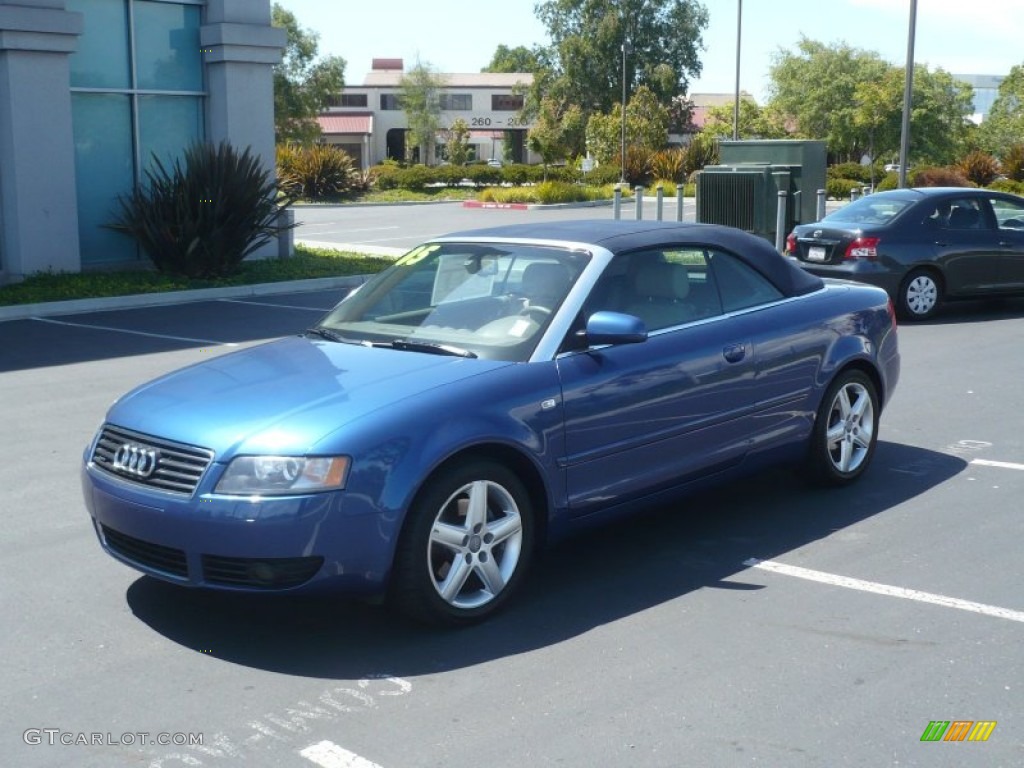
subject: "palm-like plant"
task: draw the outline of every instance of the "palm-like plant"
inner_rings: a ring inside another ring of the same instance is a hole
[[[264,168],[248,148],[240,153],[225,141],[217,144],[199,142],[191,144],[169,169],[154,154],[144,182],[130,194],[118,197],[118,211],[108,227],[132,235],[159,271],[194,278],[220,277],[235,273],[244,259],[293,225],[282,224],[278,214],[294,200],[289,194],[279,195],[273,172]]]

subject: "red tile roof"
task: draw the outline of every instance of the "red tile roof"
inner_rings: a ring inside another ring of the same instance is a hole
[[[319,116],[317,120],[324,134],[371,134],[373,116],[369,114],[348,114],[344,115],[333,115]]]

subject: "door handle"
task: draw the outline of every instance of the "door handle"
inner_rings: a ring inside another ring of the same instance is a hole
[[[723,355],[726,360],[731,363],[736,363],[741,361],[745,357],[746,349],[745,344],[730,344],[723,349]]]

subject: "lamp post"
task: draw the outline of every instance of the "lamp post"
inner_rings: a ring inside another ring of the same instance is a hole
[[[901,134],[899,179],[898,184],[899,188],[906,188],[910,126],[910,115],[912,104],[913,72],[914,68],[914,52],[917,6],[917,0],[910,0],[910,15],[906,61],[905,83],[901,130]]]
[[[735,92],[733,116],[733,140],[736,141],[739,137],[739,119],[740,97],[740,63],[741,41],[742,15],[742,0],[737,0],[738,4],[736,46],[736,65]]]
[[[628,43],[625,37],[621,46],[622,56],[622,93],[621,116],[620,155],[620,185],[625,185],[626,145],[626,115],[627,89],[626,60],[628,49]]]

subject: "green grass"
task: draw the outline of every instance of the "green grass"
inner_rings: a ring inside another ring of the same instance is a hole
[[[315,278],[376,273],[392,263],[392,259],[296,245],[294,257],[286,260],[262,260],[243,263],[238,274],[226,278],[202,280],[169,276],[152,271],[133,271],[70,273],[41,273],[28,277],[24,282],[0,287],[0,306],[100,297],[107,297],[205,288],[246,285]]]

